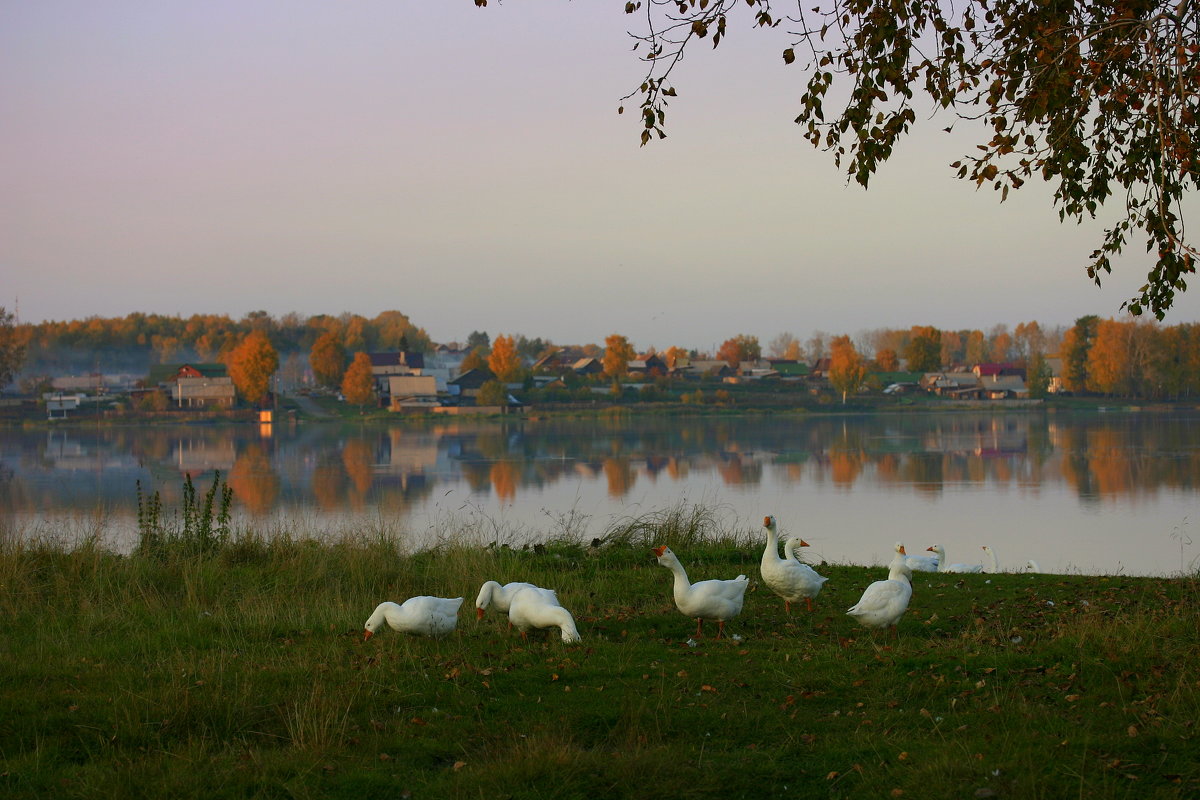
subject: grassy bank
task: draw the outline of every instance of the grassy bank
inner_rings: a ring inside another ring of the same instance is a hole
[[[704,519],[633,521],[598,550],[564,543],[526,552],[449,542],[432,551],[402,557],[388,540],[354,536],[334,545],[235,538],[201,554],[182,547],[123,557],[84,547],[72,552],[9,544],[0,554],[0,794],[8,798],[185,797],[721,797],[1195,797],[1199,795],[1200,587],[1197,580],[1033,575],[916,576],[913,602],[895,638],[860,630],[843,612],[883,570],[841,564],[820,567],[830,579],[811,614],[784,615],[782,601],[753,584],[741,617],[728,626],[741,640],[690,639],[695,626],[672,606],[669,573],[650,558],[647,543],[662,540],[678,552],[694,580],[756,573],[762,540],[726,534],[710,544],[694,541]],[[534,637],[524,643],[494,612],[476,623],[471,606],[483,580],[526,580],[554,588],[579,623],[581,645]],[[386,632],[363,644],[361,626],[377,602],[417,594],[466,597],[457,633],[438,641]]]

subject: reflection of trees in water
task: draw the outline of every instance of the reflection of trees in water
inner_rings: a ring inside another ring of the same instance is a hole
[[[321,456],[313,470],[310,486],[317,506],[322,510],[328,511],[337,509],[342,506],[344,500],[342,496],[346,486],[346,472],[338,453],[326,453]]]
[[[492,464],[489,470],[489,478],[497,499],[503,502],[509,502],[515,498],[520,469],[513,462],[505,461],[497,461]]]
[[[131,509],[136,481],[161,492],[165,505],[178,505],[182,469],[208,469],[224,457],[234,464],[228,476],[240,504],[253,511],[272,510],[281,498],[327,510],[387,502],[398,507],[430,494],[441,475],[512,503],[522,490],[567,481],[605,481],[611,497],[625,497],[642,477],[684,481],[715,474],[727,485],[755,485],[769,475],[787,484],[890,485],[936,493],[946,483],[1015,485],[1031,493],[1044,484],[1064,484],[1088,501],[1158,490],[1161,486],[1195,492],[1200,482],[1200,428],[1192,414],[1082,414],[1064,413],[885,415],[868,418],[778,418],[553,420],[457,423],[402,432],[328,426],[281,427],[265,450],[251,426],[176,426],[148,428],[56,427],[53,432],[9,432],[0,446],[0,504],[10,510],[105,508]],[[211,472],[196,476],[198,491]]]
[[[233,490],[235,498],[254,514],[261,514],[271,511],[274,507],[279,494],[279,480],[272,467],[271,459],[263,445],[256,442],[247,444],[238,455],[228,479],[228,484]]]
[[[342,450],[342,460],[346,474],[350,480],[352,486],[352,490],[349,495],[350,504],[355,508],[361,508],[372,485],[374,456],[370,445],[362,439],[353,439],[346,442]]]
[[[461,465],[462,475],[472,492],[485,493],[489,490],[491,484],[490,465],[484,462],[465,462]]]
[[[756,485],[761,482],[763,470],[761,463],[751,458],[744,458],[739,454],[725,454],[725,458],[719,459],[717,468],[724,484],[729,486]]]
[[[636,473],[632,468],[628,459],[612,457],[603,460],[603,471],[607,480],[608,496],[615,498],[623,497],[632,489],[636,481]]]

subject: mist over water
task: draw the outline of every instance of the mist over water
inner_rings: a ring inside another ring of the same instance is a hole
[[[761,548],[761,517],[775,514],[783,536],[800,534],[812,545],[808,558],[833,562],[885,563],[899,540],[913,553],[941,543],[951,562],[985,563],[982,545],[992,546],[1003,570],[1020,571],[1031,558],[1046,572],[1171,575],[1200,566],[1196,529],[1200,472],[1200,412],[1147,413],[1039,412],[925,414],[563,419],[431,423],[426,426],[348,426],[331,424],[128,427],[66,426],[34,431],[5,431],[0,441],[0,535],[70,542],[91,535],[117,550],[128,550],[136,539],[137,489],[160,492],[167,514],[179,507],[185,474],[204,492],[218,469],[234,490],[236,522],[265,533],[321,538],[355,530],[381,530],[398,535],[415,549],[455,535],[519,546],[562,536],[588,541],[618,521],[690,503],[712,508],[721,532],[742,532]]]

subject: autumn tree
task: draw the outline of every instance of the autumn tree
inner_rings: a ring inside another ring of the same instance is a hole
[[[459,367],[460,373],[464,373],[471,370],[485,368],[487,365],[487,360],[484,351],[479,348],[475,348],[470,350],[464,358]]]
[[[370,358],[365,352],[358,352],[345,372],[341,384],[341,391],[347,402],[357,405],[362,414],[363,406],[373,401],[375,397],[375,385]]]
[[[1013,331],[1012,344],[1016,355],[1020,360],[1030,359],[1036,354],[1046,353],[1046,338],[1038,322],[1018,323]]]
[[[881,350],[876,353],[876,362],[878,363],[880,370],[887,372],[895,372],[899,370],[899,360],[895,351],[889,348]]]
[[[1006,325],[1001,324],[994,327],[990,339],[990,347],[991,361],[999,363],[1003,363],[1008,361],[1012,345],[1012,339]]]
[[[845,404],[848,393],[857,391],[866,376],[866,363],[856,349],[848,336],[837,336],[831,343],[831,350],[829,379],[834,388],[842,394],[842,403]]]
[[[1194,0],[1155,0],[1030,3],[1017,0],[968,0],[961,4],[928,0],[881,4],[858,0],[813,0],[779,16],[770,0],[630,0],[624,8],[644,21],[634,35],[647,72],[629,97],[641,96],[638,120],[642,145],[664,136],[667,103],[677,92],[670,79],[687,46],[705,38],[718,46],[730,22],[785,32],[789,41],[780,43],[782,62],[803,65],[805,85],[796,122],[811,145],[833,153],[834,162],[863,188],[928,106],[950,116],[950,128],[959,119],[984,121],[977,146],[951,166],[958,178],[995,189],[1002,200],[1032,177],[1051,183],[1058,217],[1079,221],[1094,216],[1110,199],[1124,206],[1086,264],[1087,276],[1098,284],[1112,269],[1111,258],[1125,249],[1131,235],[1141,235],[1151,259],[1145,285],[1123,305],[1136,315],[1147,309],[1161,320],[1195,268],[1200,251],[1185,239],[1182,203],[1187,191],[1200,187],[1200,137],[1196,133],[1200,104],[1200,8]]]
[[[964,359],[968,366],[985,362],[988,360],[987,340],[982,331],[978,330],[972,330],[967,335],[964,350]]]
[[[790,332],[783,332],[772,338],[768,344],[768,352],[772,358],[798,360],[800,355],[801,346],[799,341],[795,335]]]
[[[487,360],[487,364],[491,372],[502,382],[510,382],[518,380],[522,366],[521,358],[517,351],[513,336],[498,335],[492,343],[492,349]]]
[[[490,348],[491,344],[489,335],[485,332],[479,331],[472,331],[467,338],[466,345],[466,349],[471,350],[481,349],[485,354]]]
[[[310,352],[309,363],[318,384],[331,389],[336,388],[343,377],[346,366],[346,353],[341,341],[341,337],[337,331],[331,330],[322,334],[314,343]]]
[[[508,392],[504,384],[499,380],[493,379],[485,382],[481,385],[476,400],[477,404],[481,406],[498,406],[504,409],[508,404]]]
[[[756,361],[761,357],[761,349],[757,337],[739,334],[723,342],[717,353],[717,360],[723,360],[731,366],[736,368],[741,362]]]
[[[1044,398],[1048,395],[1052,374],[1050,367],[1041,351],[1035,353],[1027,360],[1026,373],[1026,383],[1030,398],[1039,399]]]
[[[1087,385],[1089,390],[1108,395],[1131,395],[1133,387],[1132,370],[1133,366],[1130,350],[1132,325],[1108,319],[1097,322],[1095,337],[1086,357]]]
[[[26,346],[24,339],[20,336],[15,324],[15,315],[0,306],[0,390],[8,385],[20,370],[25,358]]]
[[[1077,319],[1074,326],[1064,335],[1062,344],[1063,374],[1064,385],[1070,392],[1081,392],[1087,390],[1089,382],[1088,377],[1088,354],[1093,343],[1099,321],[1097,315],[1086,315]]]
[[[271,379],[278,367],[278,356],[265,331],[260,328],[251,331],[229,354],[227,365],[229,375],[239,394],[245,401],[260,404],[267,394]]]
[[[687,358],[687,353],[686,349],[675,346],[670,346],[660,355],[667,365],[668,369],[674,369],[679,358]]]
[[[913,372],[929,372],[938,370],[941,366],[941,340],[940,333],[936,328],[928,327],[914,328],[914,334],[904,349],[904,356],[907,366],[907,370]]]
[[[625,336],[613,333],[605,339],[605,348],[602,361],[604,374],[612,378],[618,378],[626,375],[628,363],[636,357],[636,352],[631,344]]]

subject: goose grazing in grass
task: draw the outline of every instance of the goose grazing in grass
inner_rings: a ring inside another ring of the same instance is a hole
[[[902,558],[897,557],[892,560],[887,579],[874,582],[867,586],[859,601],[846,612],[864,626],[873,629],[887,628],[896,624],[906,611],[912,596],[911,578],[912,570]],[[902,557],[905,553],[902,546],[898,555]]]
[[[827,579],[794,557],[794,546],[807,547],[803,539],[790,538],[785,548],[787,558],[780,558],[775,516],[765,516],[763,524],[767,531],[767,542],[761,559],[760,570],[764,583],[785,601],[785,612],[790,614],[790,603],[802,600],[806,602],[808,610],[812,611],[812,598],[816,597]]]
[[[674,576],[673,593],[675,603],[680,612],[697,620],[697,636],[702,635],[702,624],[705,619],[718,621],[717,639],[722,636],[725,622],[735,617],[741,612],[745,592],[749,582],[744,574],[729,580],[706,580],[691,584],[684,568],[673,552],[665,545],[652,550],[659,564],[671,570]]]
[[[937,572],[939,568],[939,558],[935,556],[910,555],[905,552],[903,542],[896,542],[894,547],[897,557],[902,557],[912,571],[916,571]]]
[[[465,598],[460,597],[451,599],[429,596],[414,596],[399,604],[392,602],[384,602],[378,605],[366,622],[363,640],[368,640],[385,623],[394,630],[411,634],[429,636],[441,636],[456,630],[458,612]]]
[[[983,571],[982,564],[969,565],[958,563],[952,564],[947,562],[944,549],[940,544],[936,544],[926,549],[937,554],[939,565],[937,571],[943,573],[979,573]]]
[[[511,600],[508,612],[510,623],[521,632],[522,639],[526,639],[528,630],[558,628],[563,642],[572,643],[581,641],[574,619],[570,612],[559,604],[553,593],[534,587],[527,587],[516,592]]]
[[[541,593],[549,601],[557,604],[557,599],[553,590],[545,589],[526,582],[511,582],[501,586],[498,582],[489,580],[483,584],[476,600],[476,619],[482,619],[486,608],[493,606],[502,613],[508,614],[510,610],[510,604],[517,593],[524,589],[533,589]]]
[[[983,544],[982,549],[988,557],[989,563],[983,571],[990,573],[997,573],[1001,571],[998,564],[998,560],[994,552],[991,547]]]
[[[1037,561],[1031,559],[1026,561],[1025,570],[1028,572],[1040,573],[1042,571]]]

